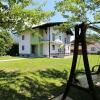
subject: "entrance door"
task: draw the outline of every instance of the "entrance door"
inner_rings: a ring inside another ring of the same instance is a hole
[[[36,52],[36,47],[37,46],[33,45],[32,44],[31,49],[32,54],[35,54]]]

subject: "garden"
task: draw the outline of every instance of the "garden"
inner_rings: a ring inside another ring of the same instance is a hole
[[[0,100],[50,100],[58,96],[64,92],[68,77],[70,72],[72,60],[72,58],[64,58],[66,59],[60,58],[55,58],[51,59],[47,58],[25,58],[25,59],[7,62],[0,62]],[[87,96],[88,95],[84,92],[81,92],[75,89],[68,95],[72,95],[76,97],[74,100],[84,100],[85,96]],[[98,56],[99,55],[90,55],[88,56],[90,64],[91,67],[97,64]],[[83,64],[82,57],[80,54],[78,58],[77,70],[82,70],[83,68]],[[13,57],[5,57],[5,59],[13,59]],[[75,90],[75,94],[73,95],[73,94]],[[1,56],[0,60],[2,58]],[[80,92],[81,94],[79,95]],[[88,98],[86,99],[88,100]]]

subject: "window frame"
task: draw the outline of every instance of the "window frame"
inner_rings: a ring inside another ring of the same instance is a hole
[[[25,46],[23,44],[22,46],[22,51],[26,50],[25,49]]]
[[[22,40],[25,40],[25,35],[22,35]]]
[[[52,45],[52,50],[55,50],[55,45]]]
[[[59,36],[59,40],[62,40],[62,38],[63,37]]]
[[[95,47],[91,47],[91,51],[96,51],[96,48]]]
[[[55,41],[55,35],[56,34],[52,33],[52,40]]]

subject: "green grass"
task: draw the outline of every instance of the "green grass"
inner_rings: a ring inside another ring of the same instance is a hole
[[[16,57],[6,56],[2,56],[1,58],[0,56],[0,60],[4,60],[15,59],[19,58],[20,57]]]
[[[9,62],[0,62],[0,100],[49,100],[52,98],[57,96],[62,93],[65,87],[66,81],[68,78],[71,66],[72,60],[72,58],[64,59],[57,59],[39,58],[27,58],[21,60]],[[89,58],[90,66],[93,66],[97,64],[97,59],[99,58],[95,55],[89,55]],[[82,56],[80,60],[78,58],[78,61],[77,69],[80,70],[83,68],[82,58]],[[2,57],[0,58],[1,60],[2,58]],[[8,57],[7,59],[9,59]],[[86,100],[85,98],[84,100]],[[79,62],[80,61],[80,64]]]

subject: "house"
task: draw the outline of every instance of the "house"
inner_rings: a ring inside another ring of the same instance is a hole
[[[87,43],[87,52],[90,54],[100,53],[100,42],[95,42],[91,43]],[[71,41],[71,53],[73,53],[74,49],[74,41]],[[79,48],[78,48],[80,55],[82,53],[82,49],[81,44],[79,44]]]
[[[94,42],[96,43],[89,44],[87,47],[87,52],[89,53],[93,53],[91,54],[96,53],[100,53],[100,42]]]
[[[63,57],[67,55],[70,55],[70,38],[72,34],[72,31],[70,30],[65,31],[67,32],[61,32],[57,33],[57,30],[54,29],[54,26],[57,25],[61,24],[61,22],[54,22],[52,23],[48,23],[33,27],[33,30],[37,30],[35,29],[39,30],[39,33],[36,34],[38,34],[37,36],[34,32],[33,34],[29,32],[27,32],[19,36],[19,52],[20,56],[25,56],[40,57]],[[58,34],[55,34],[56,33]]]

